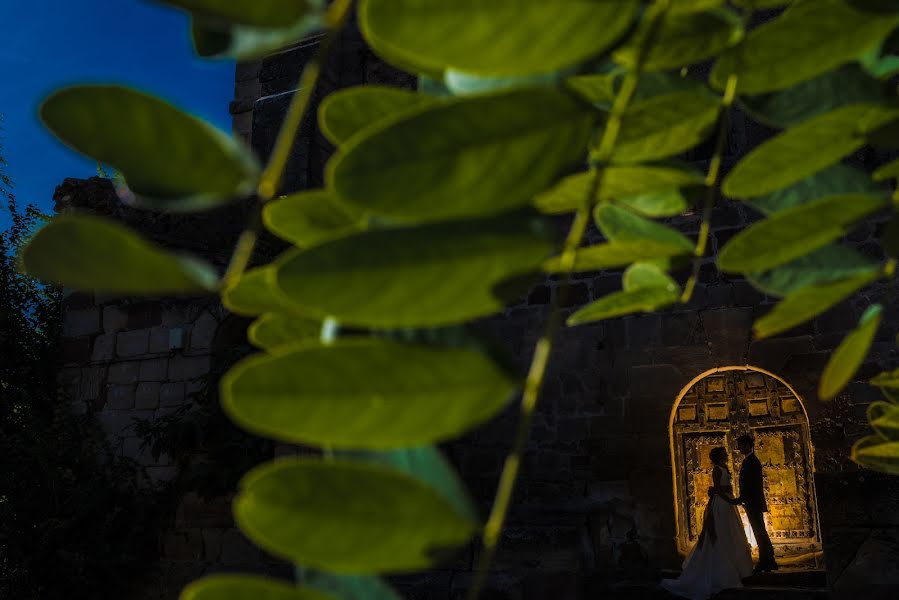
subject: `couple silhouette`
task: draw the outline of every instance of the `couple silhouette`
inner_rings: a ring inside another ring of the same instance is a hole
[[[724,447],[713,448],[709,454],[713,466],[713,486],[708,490],[709,500],[705,511],[702,529],[697,542],[684,561],[680,578],[662,580],[662,586],[674,594],[695,600],[704,600],[724,589],[741,587],[743,579],[753,573],[777,570],[773,547],[765,526],[764,513],[768,511],[765,497],[762,465],[754,452],[754,439],[749,435],[742,435],[737,441],[739,451],[744,456],[739,473],[739,496],[734,496],[731,475],[727,467],[728,455]],[[737,509],[738,505],[743,505],[759,549],[759,563],[753,568],[750,547]]]

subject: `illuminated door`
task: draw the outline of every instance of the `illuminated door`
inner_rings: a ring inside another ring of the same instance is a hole
[[[769,534],[779,556],[802,556],[821,551],[812,471],[812,458],[807,416],[799,398],[787,384],[772,374],[749,367],[730,367],[711,371],[695,379],[681,394],[673,409],[671,420],[671,436],[679,551],[686,552],[694,545],[701,530],[708,489],[712,483],[712,465],[707,455],[714,446],[725,446],[731,458],[734,486],[738,486],[738,475],[741,456],[737,451],[736,438],[745,433],[752,433],[756,441],[756,453],[763,466],[765,491],[769,512],[766,516]]]

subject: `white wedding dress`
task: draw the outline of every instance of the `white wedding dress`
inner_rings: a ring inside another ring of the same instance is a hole
[[[676,579],[664,579],[661,584],[663,588],[676,595],[695,600],[704,600],[724,589],[742,587],[742,579],[752,574],[753,566],[750,548],[737,507],[718,495],[714,495],[709,501],[703,526],[703,533],[684,561],[681,576]],[[731,475],[726,469],[722,469],[720,486],[731,486]],[[696,490],[698,494],[704,491]],[[709,518],[715,522],[709,523]]]

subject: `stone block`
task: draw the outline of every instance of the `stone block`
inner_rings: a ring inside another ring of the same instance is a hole
[[[126,361],[112,364],[109,368],[108,377],[108,383],[113,384],[135,384],[139,382],[140,364],[138,361]]]
[[[127,317],[127,326],[128,330],[145,329],[160,325],[162,318],[162,305],[158,302],[142,302],[128,306]]]
[[[80,376],[77,397],[79,400],[92,401],[98,399],[100,395],[101,388],[106,370],[98,366],[82,368]]]
[[[156,409],[159,405],[161,383],[157,382],[142,382],[137,385],[135,396],[135,408],[140,409]]]
[[[113,410],[123,410],[135,408],[135,398],[136,384],[128,384],[126,385],[112,385],[107,389],[106,400],[106,408]]]
[[[84,308],[86,309],[70,310],[66,310],[63,322],[63,336],[68,337],[76,337],[93,335],[99,332],[101,328],[100,319],[100,311],[97,307]]]
[[[221,561],[224,565],[230,566],[249,565],[255,564],[259,559],[260,554],[256,547],[248,540],[244,536],[238,529],[229,529],[222,534]]]
[[[769,370],[776,373],[780,372],[786,363],[793,355],[804,354],[813,351],[812,339],[810,335],[783,338],[775,338],[756,340],[751,343],[749,353],[749,364]]]
[[[694,312],[667,314],[661,320],[661,343],[665,346],[681,346],[688,345],[694,342],[697,336],[697,329],[699,320],[699,316]]]
[[[77,398],[81,379],[81,369],[77,368],[64,368],[59,373],[57,380],[59,385],[63,392],[69,399],[73,399]]]
[[[169,352],[169,329],[163,326],[150,328],[149,337],[149,353],[165,353]]]
[[[60,351],[62,363],[68,365],[84,364],[89,362],[91,353],[91,346],[89,337],[72,338],[67,338],[63,339],[60,345]]]
[[[895,598],[895,594],[899,587],[899,532],[895,529],[875,529],[856,551],[855,555],[833,584],[833,589],[837,597],[858,598],[860,594],[864,594],[869,598]]]
[[[211,361],[210,356],[189,356],[179,355],[172,358],[169,364],[169,371],[168,376],[171,381],[181,381],[201,378],[209,373]]]
[[[678,368],[670,364],[660,364],[658,365],[638,366],[630,367],[628,374],[628,380],[630,384],[630,393],[633,398],[647,397],[652,398],[674,398],[686,382],[684,376]]]
[[[178,406],[182,405],[185,400],[185,391],[184,384],[180,382],[168,382],[170,383],[165,383],[161,386],[159,396],[159,406],[163,407]]]
[[[105,333],[98,336],[94,339],[91,357],[91,361],[112,361],[115,357],[116,333]]]
[[[639,349],[647,349],[660,343],[661,339],[661,320],[660,315],[653,314],[632,318],[629,324],[629,347]]]
[[[149,329],[142,329],[140,330],[119,332],[117,335],[116,349],[118,357],[134,357],[147,354],[149,349]]]
[[[194,324],[191,330],[190,341],[190,348],[195,349],[206,349],[211,348],[213,340],[218,329],[218,322],[209,312],[204,312],[197,320]]]
[[[168,360],[165,358],[158,358],[156,359],[150,359],[141,361],[139,375],[141,382],[154,382],[165,381],[167,374],[167,368]]]
[[[138,415],[133,411],[103,411],[97,415],[97,419],[104,431],[112,438],[123,438],[133,431],[134,420]]]
[[[115,305],[103,307],[103,329],[107,332],[117,332],[126,329],[128,316],[126,310],[119,306]]]
[[[122,454],[124,457],[135,461],[144,466],[155,464],[149,446],[145,444],[144,440],[136,437],[128,437],[124,439]]]

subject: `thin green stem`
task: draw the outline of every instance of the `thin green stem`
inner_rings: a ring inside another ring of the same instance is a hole
[[[536,344],[530,367],[525,381],[520,408],[520,416],[512,448],[505,461],[494,502],[483,532],[483,546],[475,573],[475,578],[468,594],[469,600],[477,600],[484,585],[497,550],[514,492],[524,451],[527,443],[554,342],[562,323],[562,308],[566,303],[570,290],[570,280],[576,264],[576,256],[587,228],[592,210],[600,194],[605,167],[612,157],[621,127],[622,119],[635,93],[642,67],[671,0],[656,0],[650,8],[644,22],[646,27],[635,66],[627,75],[617,96],[596,151],[591,152],[590,161],[591,182],[581,205],[576,213],[565,242],[560,260],[561,279],[558,293],[551,304],[549,317],[543,334]]]
[[[324,63],[349,15],[354,0],[335,0],[328,10],[325,20],[326,24],[326,32],[313,59],[306,65],[299,80],[297,90],[293,97],[275,143],[269,162],[261,175],[257,188],[256,197],[259,204],[264,204],[276,197],[279,192],[290,153],[308,109]],[[258,208],[251,217],[247,227],[238,240],[225,274],[223,285],[226,286],[240,278],[250,261],[261,229],[261,219]]]

